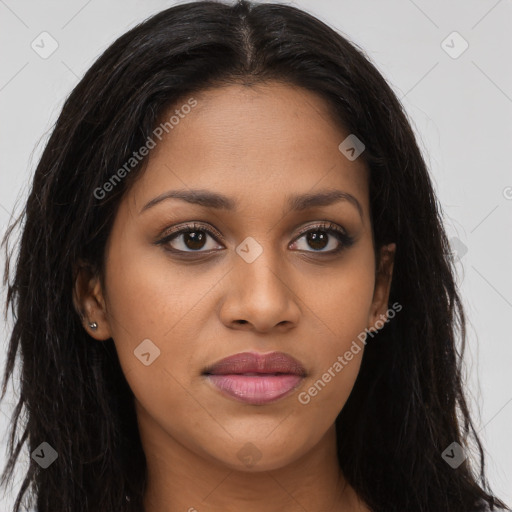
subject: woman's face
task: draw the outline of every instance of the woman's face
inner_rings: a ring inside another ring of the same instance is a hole
[[[360,335],[386,313],[390,276],[376,275],[369,206],[368,172],[361,158],[350,160],[337,147],[348,136],[331,121],[327,105],[313,93],[286,85],[271,83],[254,87],[233,85],[192,95],[198,104],[181,110],[188,97],[165,116],[166,121],[178,110],[180,119],[150,151],[148,167],[122,199],[106,249],[105,290],[94,277],[82,304],[99,327],[92,335],[98,339],[113,338],[126,379],[134,393],[141,437],[146,447],[162,457],[173,446],[228,467],[265,470],[281,467],[301,457],[332,434],[334,422],[349,396],[359,370],[364,347]],[[264,374],[244,366],[220,367],[217,377],[203,373],[225,357],[248,352],[263,355],[281,351],[302,364],[303,375],[296,368],[270,366]],[[193,201],[205,194],[222,196],[223,200]],[[163,197],[177,191],[190,199]],[[330,227],[345,233],[340,239]],[[391,271],[393,245],[387,263]],[[175,232],[189,226],[188,234]]]

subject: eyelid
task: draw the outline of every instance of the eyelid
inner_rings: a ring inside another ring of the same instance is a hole
[[[295,240],[308,232],[316,229],[319,230],[330,231],[334,231],[344,235],[349,236],[345,229],[330,221],[319,221],[315,224],[311,225],[301,228]]]
[[[219,239],[224,240],[224,238],[221,233],[212,226],[200,223],[200,221],[192,221],[187,223],[178,225],[167,229],[162,233],[161,238],[167,238],[174,234],[180,234],[183,232],[198,230],[203,230],[209,234],[214,235]]]

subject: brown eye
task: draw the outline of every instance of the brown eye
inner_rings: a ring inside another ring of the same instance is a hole
[[[188,248],[192,250],[198,250],[204,247],[207,235],[201,231],[192,231],[190,232],[186,232],[181,234],[183,237],[183,244]]]
[[[317,230],[319,231],[308,232],[306,235],[306,240],[309,245],[316,250],[320,250],[325,248],[328,244],[330,235],[324,231]]]
[[[216,240],[216,234],[205,227],[193,224],[172,232],[156,243],[160,245],[163,245],[172,252],[182,253],[201,252],[207,252],[218,247],[213,243],[210,242],[210,247],[208,247],[208,239]]]
[[[300,245],[298,242],[302,239],[306,240],[301,247],[295,247],[299,250],[309,252],[317,252],[321,254],[335,254],[350,246],[354,243],[354,239],[341,229],[331,223],[326,225],[314,226],[301,234],[292,245]]]

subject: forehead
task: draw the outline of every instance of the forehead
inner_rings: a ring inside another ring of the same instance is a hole
[[[257,208],[274,201],[281,201],[282,196],[335,188],[357,196],[364,209],[368,208],[368,170],[362,158],[351,161],[337,147],[350,134],[333,120],[328,103],[316,94],[295,86],[274,82],[254,86],[232,85],[211,89],[194,94],[179,101],[161,117],[161,126],[166,126],[160,141],[155,137],[155,146],[150,153],[147,168],[134,187],[133,198],[140,210],[144,200],[170,189],[200,188],[218,191],[228,196],[239,198],[237,205]],[[183,107],[194,103],[193,108]]]

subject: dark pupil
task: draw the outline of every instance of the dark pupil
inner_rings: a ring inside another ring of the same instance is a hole
[[[315,249],[324,249],[328,242],[328,234],[324,231],[316,230],[318,231],[310,232],[307,235],[307,241],[310,246]],[[317,246],[318,243],[321,246]]]
[[[184,242],[189,249],[200,249],[203,247],[206,236],[205,236],[204,232],[198,231],[191,231],[193,232],[184,233]]]

